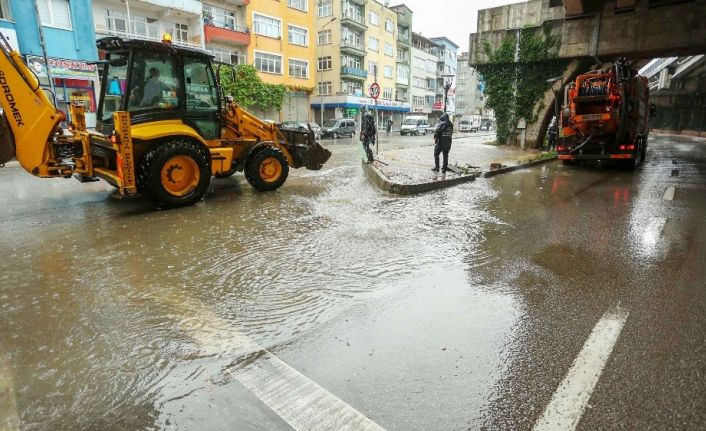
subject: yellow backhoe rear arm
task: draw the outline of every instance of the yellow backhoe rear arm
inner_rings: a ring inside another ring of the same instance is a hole
[[[270,142],[284,154],[290,166],[295,166],[294,160],[288,147],[288,143],[275,124],[261,119],[234,103],[229,103],[226,108],[226,130],[224,134],[224,139],[242,142],[250,142],[254,143],[263,142]]]
[[[0,58],[0,103],[3,109],[14,138],[16,157],[23,168],[34,175],[43,176],[49,176],[48,163],[53,157],[51,142],[53,133],[64,116],[52,103],[41,88],[37,78],[24,63],[19,53],[11,49],[4,39],[0,43],[2,54]]]

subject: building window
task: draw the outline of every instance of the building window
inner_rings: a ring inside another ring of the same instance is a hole
[[[206,47],[209,51],[213,52],[216,61],[236,65],[243,64],[247,64],[246,58],[245,54],[240,53],[226,48],[214,47]]]
[[[379,26],[379,15],[376,13],[371,11],[369,14],[369,20],[371,25]]]
[[[317,69],[318,71],[327,70],[331,70],[332,68],[332,57],[330,56],[327,56],[323,57],[319,57],[317,60]]]
[[[393,90],[390,88],[384,88],[383,91],[383,99],[391,100],[392,98]]]
[[[331,30],[326,30],[322,31],[318,31],[318,45],[322,45],[331,44],[332,40],[331,33],[332,35]]]
[[[291,77],[307,79],[308,77],[308,69],[309,65],[307,61],[291,59],[289,59],[289,74]]]
[[[288,25],[288,42],[291,44],[303,46],[308,46],[308,29],[290,25]]]
[[[385,30],[391,33],[394,33],[394,24],[392,20],[386,19],[385,24]]]
[[[206,24],[222,28],[226,28],[231,30],[235,30],[237,25],[235,12],[217,7],[204,4],[203,6],[204,20]]]
[[[361,64],[362,64],[362,60],[360,58],[346,55],[342,55],[341,58],[341,63],[342,67],[348,67],[358,69],[362,69]]]
[[[188,34],[188,25],[184,24],[177,23],[173,23],[172,33],[173,41],[176,42],[187,43],[189,39]]]
[[[330,95],[332,90],[332,85],[331,81],[325,81],[323,82],[319,82],[318,85],[318,91],[319,95]]]
[[[393,78],[394,76],[393,68],[390,66],[385,66],[384,69],[384,77],[387,78]]]
[[[257,14],[254,14],[253,24],[254,32],[261,35],[274,38],[281,38],[281,21],[277,19]]]
[[[288,0],[288,7],[296,9],[305,12],[307,11],[307,0]]]
[[[106,10],[105,21],[106,23],[106,27],[111,34],[125,34],[128,32],[126,15],[124,13],[110,10]]]
[[[362,94],[362,83],[355,81],[341,81],[341,92],[350,95],[358,95]]]
[[[280,55],[270,54],[259,52],[255,52],[255,66],[258,71],[269,73],[278,74],[282,74],[282,58]]]
[[[368,63],[368,73],[374,77],[376,77],[377,71],[377,63],[369,60]]]
[[[9,0],[0,0],[0,19],[7,20],[12,20],[12,16],[10,7],[9,2]]]
[[[331,16],[332,14],[332,0],[321,0],[318,4],[318,17],[324,17]]]
[[[71,30],[72,28],[69,0],[37,0],[37,6],[39,11],[40,21],[42,25]]]
[[[379,48],[379,43],[378,39],[371,36],[372,37],[369,37],[368,49],[372,51],[378,52]]]
[[[156,19],[143,16],[136,16],[135,14],[132,18],[131,26],[132,24],[132,32],[136,35],[141,36],[145,38],[155,40],[159,40],[159,31]]]
[[[409,69],[407,66],[403,65],[398,65],[398,69],[397,71],[398,77],[398,81],[402,81],[407,82],[409,79]]]
[[[390,57],[394,57],[394,48],[392,44],[386,42],[385,45],[384,51],[385,55],[386,55]]]

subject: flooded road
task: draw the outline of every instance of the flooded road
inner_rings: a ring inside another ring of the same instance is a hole
[[[275,193],[257,193],[240,176],[214,181],[212,192],[194,208],[155,212],[145,201],[116,201],[108,184],[34,179],[16,167],[0,169],[0,414],[21,424],[22,429],[343,429],[423,429],[532,428],[605,310],[618,305],[630,312],[579,428],[689,428],[706,423],[706,405],[700,392],[706,383],[704,270],[706,230],[706,144],[688,138],[654,137],[645,168],[635,173],[603,169],[566,168],[558,163],[419,196],[399,197],[381,193],[364,179],[357,150],[345,140],[323,142],[335,154],[322,171],[292,171],[286,185]],[[663,198],[667,188],[675,187],[671,201]]]

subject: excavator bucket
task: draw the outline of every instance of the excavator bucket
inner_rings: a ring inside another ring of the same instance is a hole
[[[287,129],[279,129],[279,133],[283,135],[286,141],[294,163],[294,168],[304,167],[310,170],[317,170],[321,169],[331,156],[332,152],[324,148],[315,140],[315,136],[313,131],[306,131]]]
[[[305,168],[312,170],[318,170],[322,168],[324,164],[328,161],[332,154],[331,151],[324,148],[317,142],[313,142],[313,143],[307,146],[305,160]]]
[[[4,164],[9,161],[15,156],[15,152],[14,137],[11,129],[3,112],[0,116],[0,165]]]

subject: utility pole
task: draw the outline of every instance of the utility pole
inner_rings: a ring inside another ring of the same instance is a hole
[[[37,25],[39,33],[40,44],[42,49],[43,56],[45,63],[45,67],[55,107],[57,102],[56,97],[56,92],[53,80],[50,69],[43,30],[41,19],[39,13],[39,9],[36,1],[37,0],[33,1],[34,9],[37,21]]]

